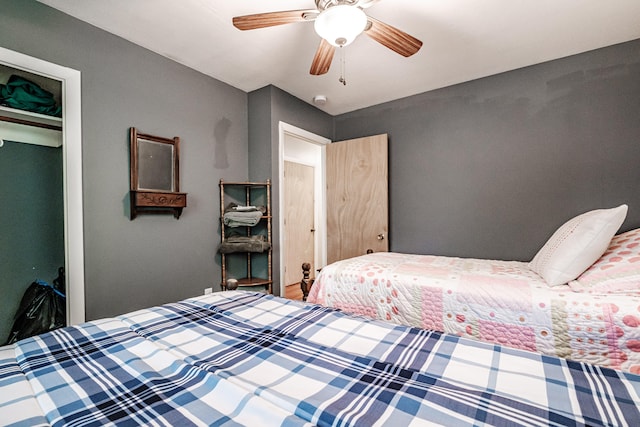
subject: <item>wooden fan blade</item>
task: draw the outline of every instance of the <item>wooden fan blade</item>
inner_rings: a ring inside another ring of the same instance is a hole
[[[419,40],[412,36],[390,25],[386,24],[371,17],[368,17],[368,20],[371,24],[369,28],[364,32],[374,40],[399,54],[403,56],[408,57],[418,52],[423,43]]]
[[[321,39],[321,42],[317,50],[313,59],[310,71],[310,75],[320,75],[325,74],[329,71],[335,51],[335,46],[332,45],[324,39]]]
[[[233,17],[233,25],[240,30],[249,30],[269,27],[298,22],[305,22],[309,20],[313,17],[317,16],[317,10],[293,10],[289,11],[270,12],[241,16]]]

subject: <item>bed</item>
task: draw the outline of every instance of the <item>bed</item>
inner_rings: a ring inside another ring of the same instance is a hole
[[[370,426],[379,425],[483,425],[632,426],[640,424],[640,376],[425,330],[363,318],[320,306],[247,291],[225,291],[61,329],[0,348],[0,417],[3,425],[154,425],[161,426],[214,425],[281,426],[314,425]]]
[[[471,259],[450,257],[394,253],[375,253],[336,262],[321,269],[310,291],[307,301],[382,320],[444,332],[465,337],[640,374],[640,229],[613,236],[626,216],[626,206],[618,208],[588,212],[569,221],[559,228],[531,262]]]

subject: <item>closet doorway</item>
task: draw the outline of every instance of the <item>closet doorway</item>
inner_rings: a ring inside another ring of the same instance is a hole
[[[77,324],[85,321],[84,280],[84,248],[83,237],[82,180],[81,123],[81,83],[79,71],[68,68],[0,47],[0,65],[59,82],[61,89],[61,105],[63,112],[61,124],[62,128],[62,151],[61,155],[62,167],[62,202],[64,231],[62,231],[64,251],[64,264],[66,279],[67,324]],[[10,251],[14,248],[2,246],[1,251]],[[52,280],[56,277],[47,277],[42,280]],[[3,154],[0,146],[0,156]],[[1,341],[7,337],[0,337]]]

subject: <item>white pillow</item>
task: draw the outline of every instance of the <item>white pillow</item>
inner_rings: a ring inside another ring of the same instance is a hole
[[[615,208],[594,210],[580,215],[568,221],[558,229],[538,252],[529,264],[530,268],[538,274],[551,286],[561,285],[575,279],[600,258],[606,250],[611,240],[624,221],[628,209],[627,204]]]

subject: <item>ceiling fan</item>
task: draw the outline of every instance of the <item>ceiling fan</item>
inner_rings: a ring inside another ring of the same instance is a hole
[[[315,0],[316,10],[298,10],[271,12],[233,17],[233,25],[240,30],[251,30],[298,22],[314,21],[314,27],[317,33],[322,39],[313,59],[310,71],[311,75],[321,75],[328,72],[335,52],[336,47],[343,47],[349,44],[359,35],[364,32],[368,36],[377,42],[403,56],[408,57],[416,53],[422,47],[422,42],[414,37],[392,26],[377,20],[365,14],[364,9],[368,8],[380,0]]]

